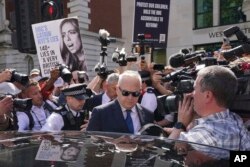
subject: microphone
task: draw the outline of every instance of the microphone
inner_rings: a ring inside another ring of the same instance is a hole
[[[184,65],[185,63],[184,54],[178,53],[176,54],[174,54],[170,56],[169,61],[170,65],[174,68],[176,68]]]
[[[178,68],[178,67],[191,65],[194,62],[201,61],[201,58],[202,54],[200,53],[196,53],[185,55],[181,53],[176,53],[178,54],[171,55],[169,59],[169,61],[170,65],[174,68]]]

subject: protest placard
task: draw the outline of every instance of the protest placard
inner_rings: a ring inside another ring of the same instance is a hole
[[[83,47],[80,33],[78,21],[77,17],[68,18],[33,24],[32,27],[38,57],[42,76],[49,76],[50,72],[50,69],[54,67],[59,64],[63,64],[67,65],[72,72],[78,70],[83,71],[87,70]]]

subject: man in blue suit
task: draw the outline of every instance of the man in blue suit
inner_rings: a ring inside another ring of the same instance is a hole
[[[154,117],[152,113],[137,103],[140,95],[141,89],[141,78],[138,72],[128,70],[121,74],[119,77],[118,83],[116,89],[117,95],[117,99],[113,101],[103,105],[97,107],[93,109],[89,123],[86,131],[103,131],[110,132],[131,133],[133,134],[138,132],[141,128],[143,126],[148,123],[153,123]]]

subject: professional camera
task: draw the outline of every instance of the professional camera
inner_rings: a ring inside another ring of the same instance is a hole
[[[126,55],[125,48],[123,48],[119,51],[118,47],[113,54],[112,57],[112,61],[118,63],[120,67],[121,66],[127,66],[127,65]]]
[[[216,65],[218,64],[216,58],[210,57],[208,57],[206,52],[204,50],[192,52],[191,53],[189,49],[181,49],[180,52],[171,57],[170,62],[175,67],[184,66],[182,65],[186,66],[169,74],[162,77],[161,81],[164,82],[170,82],[168,83],[172,85],[171,86],[175,87],[175,92],[174,90],[173,95],[167,96],[161,96],[157,97],[159,102],[163,104],[162,107],[167,113],[172,112],[177,112],[178,110],[178,101],[182,100],[184,92],[185,93],[191,93],[193,90],[193,85],[198,71],[203,68],[212,65]]]
[[[86,72],[84,71],[79,71],[77,72],[78,82],[81,83],[88,82],[89,80],[89,78]]]
[[[229,61],[233,61],[239,57],[242,57],[244,53],[245,54],[250,54],[250,41],[245,34],[241,31],[239,27],[235,26],[233,26],[223,31],[223,33],[226,38],[230,38],[231,36],[236,35],[237,38],[240,43],[242,43],[242,44],[236,47],[229,50],[225,50],[221,52],[226,60]]]
[[[125,48],[123,48],[120,50],[117,48],[113,54],[112,57],[112,61],[118,63],[120,67],[121,66],[127,66],[127,62],[136,62],[137,60],[138,59],[134,56],[127,56],[126,51],[125,53]]]
[[[109,35],[109,32],[104,29],[100,29],[99,32],[99,40],[101,44],[103,47],[107,47],[111,42],[116,42],[116,39],[112,38],[109,37],[110,33]]]
[[[32,100],[33,99],[29,98],[24,99],[14,98],[13,102],[13,106],[16,111],[30,111],[32,106]]]
[[[237,39],[241,42],[244,43],[248,43],[250,42],[246,35],[242,32],[238,26],[233,26],[223,31],[224,36],[228,38],[229,38],[234,35],[236,35]]]
[[[144,57],[144,56],[146,53],[151,54],[152,52],[152,50],[153,48],[151,43],[146,41],[145,38],[145,34],[138,34],[137,37],[137,41],[139,42],[134,42],[132,45],[132,52],[133,52],[137,54],[142,57]]]
[[[109,38],[109,32],[104,29],[100,29],[99,32],[99,40],[101,44],[100,60],[99,63],[97,63],[94,69],[98,76],[99,76],[103,79],[107,79],[105,78],[110,74],[114,72],[113,70],[108,70],[107,65],[107,47],[110,43],[110,42],[114,42],[117,40]]]
[[[199,50],[194,52],[189,52],[188,49],[181,49],[179,53],[176,53],[170,56],[169,61],[169,62],[172,67],[177,68],[183,66],[187,67],[185,66],[195,65],[194,63],[202,61],[203,58],[206,57],[207,57],[207,53],[203,50]]]
[[[242,57],[244,53],[245,54],[250,54],[250,44],[246,43],[247,44],[243,44],[229,50],[225,50],[221,52],[226,60],[229,61],[233,61],[237,59],[238,57]]]
[[[29,79],[28,75],[19,73],[15,71],[17,70],[13,69],[11,70],[12,76],[10,80],[10,82],[17,82],[25,86],[26,85],[28,84],[29,80]]]
[[[167,95],[159,96],[157,97],[159,102],[160,101],[163,105],[164,111],[173,112],[177,112],[178,110],[178,103],[181,99],[182,100],[184,92],[185,93],[191,93],[193,91],[193,87],[194,81],[193,79],[188,79],[186,80],[180,80],[177,84],[176,89],[173,95],[165,96]]]
[[[31,108],[33,104],[32,105],[32,100],[31,98],[21,99],[14,96],[10,94],[3,94],[5,95],[0,95],[0,100],[6,97],[7,96],[11,96],[13,99],[13,111],[30,111]]]
[[[165,65],[163,64],[154,64],[153,66],[153,70],[159,71],[163,71],[165,69]]]
[[[70,83],[70,82],[72,78],[72,74],[69,69],[68,66],[67,66],[64,64],[60,64],[56,65],[57,69],[58,67],[60,72],[60,76],[64,81],[65,82]]]
[[[172,82],[172,86],[177,86],[178,82],[182,80],[191,79],[195,78],[197,70],[196,72],[194,68],[186,68],[188,67],[181,69],[173,72],[169,74],[162,77],[161,81],[164,82],[170,82],[170,81]]]
[[[112,70],[108,70],[108,69],[105,64],[101,64],[100,66],[99,62],[95,67],[94,69],[98,76],[99,76],[103,79],[106,79],[109,74],[114,73],[114,71]]]

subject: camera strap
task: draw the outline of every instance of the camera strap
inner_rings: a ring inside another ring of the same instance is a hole
[[[34,126],[34,121],[33,117],[31,113],[33,111],[28,111],[26,112],[25,112],[28,117],[29,121],[29,130],[32,130]]]

